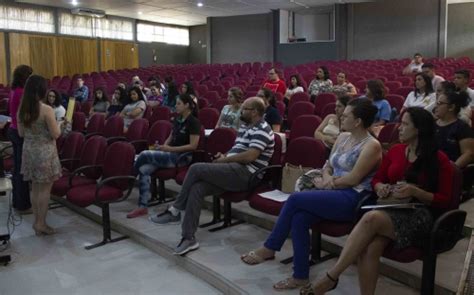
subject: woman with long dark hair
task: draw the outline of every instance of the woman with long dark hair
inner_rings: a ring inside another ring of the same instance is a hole
[[[403,116],[399,130],[399,138],[402,143],[392,147],[384,158],[382,164],[372,181],[372,185],[377,196],[382,199],[390,196],[402,200],[412,199],[426,206],[415,209],[394,209],[374,210],[365,214],[355,227],[349,236],[338,260],[335,265],[318,280],[314,286],[308,285],[301,290],[300,294],[322,294],[336,288],[340,274],[357,260],[360,294],[374,294],[378,277],[379,259],[388,245],[393,242],[395,247],[399,249],[415,245],[430,233],[435,218],[444,210],[449,207],[452,196],[452,182],[454,170],[447,156],[443,152],[438,151],[435,139],[435,124],[431,113],[419,107],[407,108]]]
[[[405,100],[403,107],[400,111],[402,114],[406,108],[411,107],[422,107],[431,112],[434,108],[436,104],[436,94],[433,88],[431,80],[428,75],[421,73],[415,74],[415,79],[414,83],[416,88],[408,94]]]
[[[135,168],[139,176],[139,194],[138,207],[128,214],[126,218],[134,218],[148,214],[148,203],[150,196],[150,175],[158,169],[180,167],[188,165],[192,159],[192,153],[198,146],[200,135],[201,125],[197,117],[197,106],[191,96],[187,94],[181,94],[177,100],[176,109],[178,116],[174,122],[173,130],[163,145],[155,145],[154,150],[149,150],[141,152],[135,163]]]
[[[274,92],[267,88],[262,88],[258,91],[257,96],[263,99],[265,106],[265,112],[264,119],[272,128],[273,132],[280,132],[281,125],[282,123],[282,119],[280,114],[276,106],[276,100]]]
[[[64,120],[64,119],[66,112],[65,108],[62,106],[61,101],[62,103],[62,98],[58,91],[54,89],[50,89],[52,90],[49,90],[46,98],[46,104],[53,108],[55,115],[56,120],[60,125]]]
[[[252,265],[258,264],[274,258],[276,252],[280,251],[289,234],[291,233],[294,253],[294,269],[292,277],[282,280],[274,285],[274,289],[278,290],[293,289],[301,287],[308,283],[309,271],[310,238],[309,233],[310,227],[314,224],[326,220],[338,222],[349,221],[354,218],[354,209],[363,196],[372,190],[370,183],[382,158],[382,149],[379,142],[369,133],[369,129],[372,124],[377,110],[368,99],[355,99],[350,102],[344,111],[342,122],[343,129],[347,131],[339,136],[333,147],[329,160],[322,170],[322,173],[307,181],[312,183],[314,189],[293,193],[284,204],[274,228],[262,247],[241,256],[243,262]]]
[[[90,116],[91,116],[95,113],[99,113],[106,114],[107,111],[110,105],[107,95],[104,88],[102,87],[97,87],[96,89],[95,87],[93,94],[94,100],[93,105],[90,111]]]
[[[54,229],[49,226],[46,222],[46,218],[50,196],[50,192],[53,182],[61,176],[61,166],[59,160],[55,141],[60,135],[60,130],[55,118],[54,110],[49,106],[43,103],[47,89],[47,83],[45,78],[37,75],[33,75],[28,78],[26,83],[24,92],[18,114],[18,131],[20,136],[24,138],[21,172],[23,174],[24,180],[32,182],[32,188],[31,199],[33,212],[35,216],[35,220],[33,225],[36,235],[47,235],[54,234]]]
[[[335,114],[331,114],[327,115],[315,131],[314,136],[316,139],[320,140],[325,144],[328,149],[331,149],[340,133],[342,132],[341,127],[342,119],[341,119],[345,109],[349,102],[352,98],[347,95],[338,97],[335,107]]]
[[[290,101],[293,94],[300,92],[304,92],[304,89],[301,80],[300,76],[297,74],[295,74],[290,76],[290,82],[285,94],[284,99],[285,104],[288,106],[289,101]]]
[[[176,101],[179,95],[179,93],[176,85],[175,82],[171,81],[170,82],[166,84],[168,85],[167,90],[164,94],[163,105],[164,106],[168,107],[173,112],[175,111]]]
[[[8,138],[12,143],[13,151],[14,167],[12,177],[12,184],[13,188],[12,192],[13,198],[13,208],[17,210],[20,213],[31,213],[30,209],[31,207],[30,195],[27,182],[23,180],[23,177],[20,172],[23,147],[23,139],[19,136],[18,132],[17,115],[23,94],[23,89],[28,78],[32,73],[33,71],[31,67],[26,65],[21,65],[16,67],[13,73],[12,90],[10,94],[9,105],[9,111],[11,118],[11,123],[8,132]]]
[[[310,94],[312,101],[314,101],[317,95],[321,93],[324,93],[331,92],[333,87],[333,83],[330,79],[330,77],[329,70],[324,66],[320,66],[317,70],[315,79],[312,80],[308,88],[308,93]]]
[[[138,86],[133,86],[128,92],[129,102],[123,109],[119,115],[124,118],[124,129],[125,133],[132,121],[139,118],[142,118],[145,112],[147,106],[144,100],[143,92],[141,90]]]

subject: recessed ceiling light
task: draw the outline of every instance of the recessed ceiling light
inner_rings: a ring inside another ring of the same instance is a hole
[[[141,15],[144,13],[142,11],[138,11],[138,14]]]
[[[202,2],[198,2],[197,5],[198,7],[202,7],[203,5],[203,3]]]
[[[78,4],[77,0],[72,0],[71,4],[75,6],[79,5]]]

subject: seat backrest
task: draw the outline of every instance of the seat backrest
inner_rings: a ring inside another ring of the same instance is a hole
[[[394,134],[397,130],[399,126],[399,124],[397,123],[388,123],[384,125],[377,137],[380,142],[386,144],[392,144],[394,139]]]
[[[310,96],[305,92],[299,92],[292,95],[288,105],[288,108],[291,108],[294,103],[301,101],[310,101]]]
[[[72,122],[72,131],[82,132],[85,128],[86,118],[85,114],[79,111],[73,113]],[[78,105],[80,104],[75,104]]]
[[[329,103],[335,103],[337,99],[336,95],[332,93],[320,93],[316,98],[314,104],[315,105],[314,112],[315,115],[321,116],[323,108]]]
[[[399,114],[403,106],[405,99],[403,96],[394,94],[388,94],[387,96],[386,94],[386,99],[389,103],[391,107],[396,109]]]
[[[204,108],[199,111],[198,116],[199,120],[206,130],[207,129],[214,129],[217,123],[220,114],[218,110],[213,108]]]
[[[130,143],[126,142],[114,142],[107,148],[103,165],[103,170],[102,177],[103,179],[116,176],[127,176],[132,175],[135,155],[135,149]],[[119,189],[124,190],[128,187],[128,180],[118,180],[107,183],[109,185]]]
[[[117,115],[116,115],[109,117],[106,121],[102,130],[102,133],[104,137],[108,138],[110,137],[123,136],[124,124],[123,118]]]
[[[234,144],[237,134],[235,130],[231,128],[217,128],[208,136],[206,143],[206,151],[212,155],[219,153],[217,152],[223,153],[227,153],[231,149]]]
[[[325,145],[320,141],[312,137],[299,137],[294,140],[290,141],[285,156],[284,163],[288,163],[293,165],[305,167],[322,168],[326,161],[326,156],[327,154]]]
[[[289,110],[288,113],[288,125],[291,129],[291,126],[294,120],[298,117],[302,115],[309,115],[314,113],[314,105],[310,102],[304,101],[303,101],[295,103]]]
[[[213,104],[213,108],[217,109],[220,113],[221,112],[224,106],[229,104],[228,100],[226,99],[220,99]]]
[[[461,200],[462,192],[463,174],[461,170],[453,163],[451,161],[451,165],[453,170],[453,179],[452,196],[449,208],[451,210],[458,209]]]
[[[149,128],[149,124],[148,120],[142,118],[133,120],[129,127],[125,136],[126,137],[128,141],[140,140],[145,139],[148,133]]]
[[[169,108],[164,106],[155,106],[152,111],[152,115],[150,116],[149,121],[150,126],[152,126],[156,121],[161,120],[169,121],[171,116],[171,112]]]
[[[79,159],[82,148],[84,141],[84,135],[79,132],[71,131],[67,136],[64,141],[62,145],[60,156],[61,159]],[[69,162],[65,163],[64,167],[70,171],[72,171],[76,168],[79,162],[75,161],[73,162]]]
[[[81,108],[80,108],[82,112],[87,116],[85,117],[88,117],[91,109],[92,107],[92,102],[90,101],[85,101],[81,103]]]
[[[79,167],[91,165],[102,165],[104,160],[105,153],[107,146],[107,140],[101,136],[97,135],[93,136],[86,140],[82,148]],[[84,175],[89,178],[98,179],[101,175],[101,169],[88,169],[84,171]]]
[[[88,124],[87,126],[86,133],[91,133],[100,132],[104,126],[105,124],[105,118],[104,114],[94,114],[90,119]]]
[[[152,126],[149,130],[147,138],[148,144],[151,145],[155,144],[156,140],[160,144],[164,144],[164,143],[171,133],[173,127],[172,123],[167,120],[157,120]]]
[[[406,98],[409,93],[414,90],[414,88],[409,86],[405,86],[398,88],[393,94],[401,95],[402,97]]]
[[[325,118],[330,114],[335,114],[335,111],[336,103],[329,103],[325,106],[323,107],[320,118],[324,119]]]
[[[318,128],[321,123],[321,118],[315,115],[304,115],[297,117],[293,122],[292,127],[290,131],[290,135],[289,136],[290,140],[296,139],[296,138],[305,136],[309,137],[313,137],[314,135],[315,130]]]

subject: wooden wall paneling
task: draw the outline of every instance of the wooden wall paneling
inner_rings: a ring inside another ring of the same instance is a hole
[[[5,33],[1,32],[0,32],[0,83],[4,85],[8,84],[7,77],[7,71],[6,67],[7,67],[6,57],[5,38]]]
[[[27,34],[13,33],[9,33],[9,41],[10,63],[10,68],[12,73],[17,66],[22,64],[31,65],[30,60],[30,56],[29,52],[30,48],[29,43],[29,37]]]
[[[101,70],[103,71],[114,70],[116,69],[115,62],[115,47],[113,41],[107,40],[101,40],[101,55],[100,53],[101,59]]]
[[[97,50],[97,41],[94,39],[84,39],[74,38],[58,37],[57,45],[58,63],[58,75],[66,75],[71,76],[78,73],[80,74],[98,71]]]
[[[30,35],[28,44],[29,48],[30,64],[35,74],[38,74],[48,79],[50,79],[56,75],[57,71],[56,60],[57,62],[56,49],[56,37],[52,36],[38,36]]]
[[[134,43],[130,42],[117,41],[107,40],[101,40],[101,71],[116,70],[128,68],[136,68],[139,66],[138,49],[138,45]]]

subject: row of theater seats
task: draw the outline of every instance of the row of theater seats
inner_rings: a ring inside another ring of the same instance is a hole
[[[78,132],[71,132],[58,146],[61,151],[61,157],[64,169],[64,176],[53,185],[52,194],[58,196],[65,196],[69,202],[82,207],[97,205],[102,209],[103,227],[104,237],[100,243],[86,247],[89,249],[124,238],[111,239],[109,204],[124,200],[130,195],[135,177],[132,170],[134,154],[140,150],[135,150],[133,143],[111,141],[102,136],[94,135],[87,137]],[[223,222],[220,226],[210,229],[215,232],[241,222],[233,222],[231,204],[245,201],[254,209],[271,215],[278,216],[283,204],[263,198],[259,194],[279,187],[281,181],[282,167],[287,163],[297,166],[320,168],[324,165],[327,155],[325,146],[319,141],[311,137],[300,137],[291,139],[285,154],[282,154],[282,144],[280,138],[275,136],[275,151],[269,165],[253,175],[253,179],[265,172],[263,179],[258,185],[243,192],[226,192],[219,196],[214,196],[214,219],[207,226]],[[429,243],[424,249],[414,247],[398,250],[390,247],[384,252],[384,257],[401,262],[409,262],[419,259],[423,261],[422,294],[430,294],[433,289],[437,254],[451,249],[460,237],[466,213],[458,210],[459,197],[453,198],[450,210],[436,220]],[[193,156],[193,162],[210,161],[210,156],[218,152],[225,153],[230,149],[236,137],[235,130],[220,128],[215,130],[206,138],[202,134],[198,149]],[[321,234],[337,237],[349,234],[357,221],[355,218],[352,222],[322,222],[312,227],[312,262],[317,263],[325,260],[330,257],[321,257]],[[154,182],[159,179],[161,200],[164,201],[164,181],[174,178],[178,184],[182,184],[189,167],[156,170],[153,176]],[[164,140],[172,129],[169,121],[160,120],[154,123],[148,134],[148,144]],[[453,194],[460,197],[462,174],[457,170]],[[222,219],[220,211],[220,198],[224,201],[224,213]],[[366,198],[356,208],[359,218],[363,212],[359,210]],[[394,124],[389,128],[392,133],[396,130]]]

